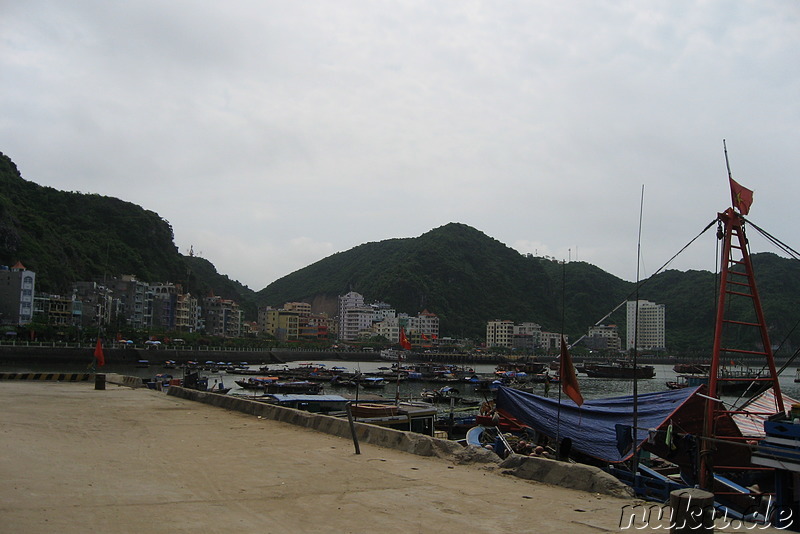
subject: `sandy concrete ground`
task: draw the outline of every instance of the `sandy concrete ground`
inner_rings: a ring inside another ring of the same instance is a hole
[[[358,456],[349,440],[177,398],[155,391],[107,385],[107,390],[94,390],[94,383],[0,382],[0,533],[60,533],[339,533],[560,532],[575,533],[618,532],[622,508],[628,501],[540,484],[501,474],[497,468],[456,465],[441,459],[421,457],[363,444]]]

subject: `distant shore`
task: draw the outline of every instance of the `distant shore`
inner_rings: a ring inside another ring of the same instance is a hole
[[[235,362],[247,362],[251,364],[278,364],[297,361],[381,361],[379,352],[322,350],[252,349],[241,350],[218,347],[164,346],[143,347],[115,345],[104,349],[107,363],[134,364],[141,359],[157,363],[172,359],[179,364],[190,361],[201,362],[211,361]],[[49,363],[83,363],[92,357],[94,346],[62,343],[40,344],[19,342],[14,344],[0,344],[0,365],[4,365],[32,362]],[[495,364],[530,358],[526,356],[443,352],[412,352],[405,361],[412,362],[429,361],[466,364]],[[658,354],[639,354],[638,364],[648,364],[705,363],[698,359]],[[588,357],[575,353],[572,360],[576,363],[608,360],[603,356]],[[550,355],[537,355],[532,359],[549,364],[558,357]],[[739,365],[749,365],[747,358],[740,358]],[[786,360],[776,358],[776,364],[780,366]],[[759,359],[756,363],[760,365],[764,362]]]

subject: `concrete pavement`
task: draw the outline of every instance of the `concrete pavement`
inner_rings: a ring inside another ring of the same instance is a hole
[[[160,392],[108,384],[105,390],[94,390],[94,383],[28,382],[2,381],[0,389],[0,533],[52,533],[273,533],[560,532],[579,533],[618,532],[622,508],[636,502],[528,481],[503,474],[495,465],[458,465],[436,457],[422,457],[362,443],[360,456],[354,454],[352,440],[166,395]]]

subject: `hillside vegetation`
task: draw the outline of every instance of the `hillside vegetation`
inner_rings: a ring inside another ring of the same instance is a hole
[[[171,225],[157,214],[116,198],[55,190],[24,180],[11,160],[0,153],[0,264],[12,265],[18,261],[37,273],[37,291],[68,294],[74,280],[99,280],[106,275],[133,274],[144,281],[181,283],[197,297],[212,293],[241,303],[248,320],[256,320],[257,305],[280,306],[289,301],[305,301],[334,316],[337,296],[353,290],[363,294],[368,301],[388,301],[397,311],[415,315],[426,308],[440,317],[442,336],[484,338],[486,321],[496,319],[539,323],[547,331],[565,331],[573,340],[586,333],[588,327],[603,319],[603,324],[618,324],[623,337],[625,333],[625,306],[606,318],[608,313],[633,295],[634,285],[585,262],[562,263],[522,254],[466,224],[452,223],[430,231],[418,237],[367,243],[331,256],[277,280],[257,293],[216,270],[212,263],[202,258],[181,255],[175,247]],[[640,288],[639,297],[666,305],[667,344],[671,351],[708,352],[712,343],[717,281],[714,274],[706,271],[672,271],[654,276]],[[800,262],[768,253],[753,254],[752,259],[773,344],[783,344],[784,352],[800,345],[800,336],[795,330],[800,318],[797,297],[800,293]],[[756,343],[751,334],[741,334],[743,343]]]
[[[101,280],[105,277],[132,274],[147,282],[167,282],[180,283],[195,295],[204,296],[211,292],[240,302],[251,316],[255,313],[254,293],[217,272],[213,265],[201,258],[182,257],[175,246],[172,226],[156,213],[112,197],[63,191],[41,186],[23,179],[16,166],[6,155],[0,153],[0,264],[12,265],[19,261],[27,268],[37,273],[36,291],[66,295],[70,294],[73,282],[81,280]]]

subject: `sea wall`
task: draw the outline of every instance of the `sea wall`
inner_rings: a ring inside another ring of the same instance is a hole
[[[204,362],[208,361],[237,362],[245,361],[252,364],[274,364],[295,361],[335,360],[348,361],[373,361],[378,359],[378,353],[330,351],[252,350],[228,350],[191,347],[181,348],[171,348],[105,347],[104,352],[107,363],[135,364],[139,360],[148,360],[155,363],[173,359],[180,364],[189,361]],[[0,345],[0,364],[9,364],[33,362],[44,363],[75,363],[90,362],[93,357],[94,346],[76,347],[29,345],[21,343],[13,345]]]
[[[348,420],[260,402],[228,395],[222,395],[180,387],[169,386],[167,394],[224,408],[291,424],[350,439],[352,438]],[[453,441],[361,423],[355,423],[356,435],[360,442],[391,448],[418,455],[447,457],[460,451],[462,447]]]

